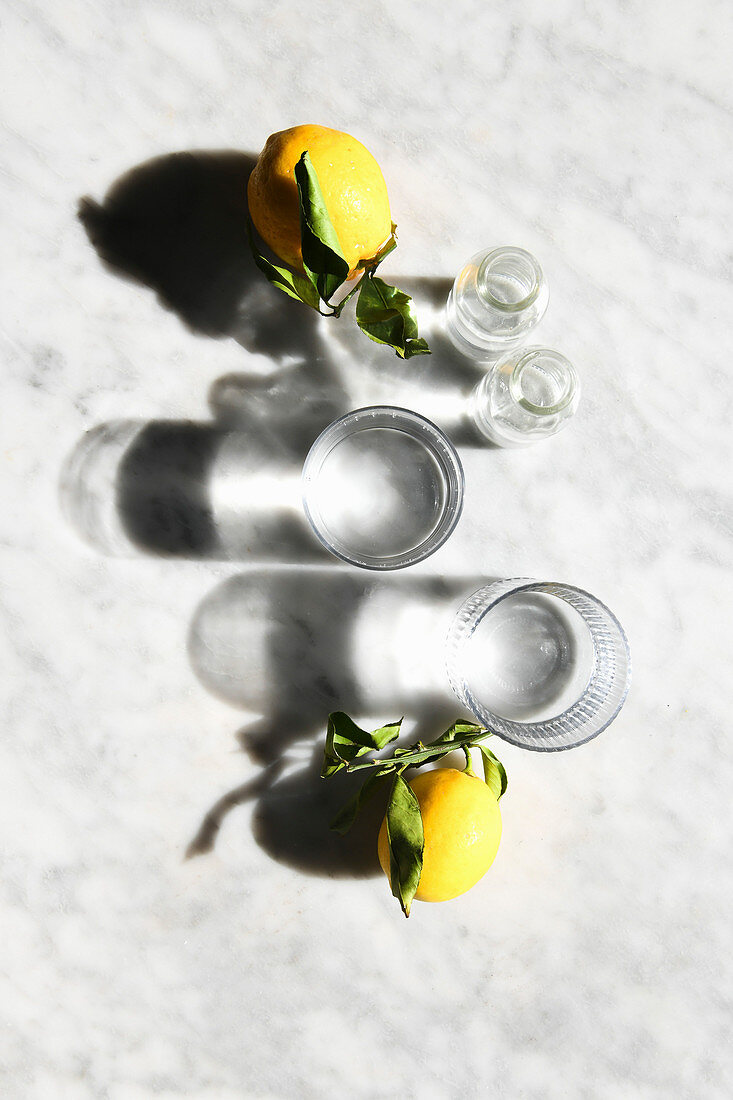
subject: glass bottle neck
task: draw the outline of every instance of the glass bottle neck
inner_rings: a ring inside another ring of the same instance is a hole
[[[509,378],[509,390],[513,400],[527,412],[538,417],[554,416],[565,410],[573,403],[577,390],[577,377],[571,363],[557,352],[541,349],[525,352],[514,365]]]
[[[532,255],[523,249],[503,247],[494,250],[485,256],[479,267],[476,286],[478,295],[489,307],[502,313],[513,314],[522,313],[534,304],[540,292],[543,279],[542,270]]]

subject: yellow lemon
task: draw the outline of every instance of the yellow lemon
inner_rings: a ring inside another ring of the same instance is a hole
[[[408,783],[419,801],[424,833],[423,865],[415,899],[433,902],[449,900],[465,892],[478,882],[490,867],[498,850],[502,827],[500,811],[496,798],[483,780],[458,770],[445,768],[419,773]],[[390,878],[390,862],[385,818],[381,827],[378,840],[378,856],[383,872]]]
[[[351,271],[355,269],[360,260],[372,258],[390,237],[392,222],[386,185],[377,161],[362,144],[345,132],[307,123],[278,132],[269,137],[249,178],[248,201],[251,218],[260,236],[281,259],[294,268],[303,271],[302,262],[299,205],[294,169],[303,152],[307,150],[320,185],[331,222]]]

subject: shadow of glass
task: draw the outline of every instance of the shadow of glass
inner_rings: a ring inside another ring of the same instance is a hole
[[[360,380],[367,380],[370,395],[384,383],[386,401],[417,409],[448,429],[457,443],[479,437],[466,417],[467,393],[475,385],[476,368],[459,357],[442,362],[438,354],[403,363],[393,360],[387,368],[378,357],[380,350],[351,325],[349,336],[323,338],[326,354],[312,361],[273,368],[269,375],[238,373],[219,378],[208,392],[214,422],[118,420],[99,425],[82,437],[62,468],[60,490],[63,511],[75,529],[91,544],[106,554],[148,553],[198,559],[245,561],[323,561],[327,555],[310,530],[301,508],[299,481],[301,467],[311,443],[330,422],[358,404]],[[360,355],[365,344],[375,349],[373,362],[353,365],[333,343],[338,338],[352,349],[348,356]]]
[[[180,152],[157,157],[130,169],[113,184],[101,204],[86,196],[79,201],[78,217],[99,257],[110,271],[154,289],[162,305],[176,313],[191,330],[214,337],[232,337],[251,352],[266,354],[275,359],[311,360],[318,354],[317,329],[318,317],[308,308],[290,300],[269,285],[252,260],[247,237],[247,182],[256,158],[249,153],[225,150]]]
[[[197,676],[213,695],[248,712],[250,720],[237,736],[246,754],[263,769],[259,777],[223,797],[211,808],[189,848],[189,855],[210,851],[224,817],[238,805],[255,799],[253,829],[257,841],[274,858],[312,874],[345,875],[377,873],[374,852],[375,828],[384,807],[378,800],[364,823],[345,840],[329,832],[329,822],[359,784],[356,776],[325,782],[319,778],[327,713],[340,708],[369,725],[410,715],[410,739],[435,737],[462,712],[447,681],[444,663],[445,639],[450,622],[463,598],[488,580],[477,576],[448,578],[395,574],[389,577],[315,567],[294,574],[258,569],[226,580],[202,601],[192,621],[188,642],[190,661]]]
[[[98,426],[79,441],[62,469],[60,483],[61,506],[66,518],[82,538],[103,553],[123,556],[141,552],[157,555],[193,559],[297,562],[322,561],[329,556],[310,530],[301,505],[300,480],[302,457],[265,433],[210,424],[181,421],[145,421],[120,420]]]
[[[269,440],[275,452],[288,452],[293,460],[302,463],[313,441],[327,425],[350,409],[349,397],[335,369],[324,359],[306,365],[282,369],[267,375],[239,372],[226,375],[215,381],[208,392],[209,405],[218,424],[253,433],[263,441]]]

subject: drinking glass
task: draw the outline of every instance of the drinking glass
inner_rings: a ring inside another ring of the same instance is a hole
[[[578,377],[571,363],[560,353],[547,348],[535,346],[510,353],[494,364],[474,390],[471,399],[471,415],[480,432],[493,443],[507,447],[524,446],[555,434],[565,427],[577,410],[580,394]]]
[[[539,262],[527,251],[518,247],[502,247],[476,253],[457,275],[447,302],[446,319],[448,335],[456,348],[471,359],[484,360],[495,358],[521,345],[545,313],[549,298],[549,291]]]
[[[524,579],[506,579],[481,587],[462,604],[449,630],[447,645],[447,669],[451,686],[458,699],[487,728],[517,746],[544,752],[575,747],[598,735],[619,713],[629,689],[631,664],[628,643],[622,627],[609,609],[589,593],[565,584]]]
[[[429,420],[409,410],[390,406],[372,406],[353,411],[329,425],[314,442],[306,458],[302,477],[304,510],[313,530],[325,547],[342,560],[364,568],[383,570],[403,568],[430,556],[446,541],[458,522],[463,502],[464,478],[459,456],[446,436]]]

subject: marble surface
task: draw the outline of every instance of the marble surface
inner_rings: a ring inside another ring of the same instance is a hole
[[[722,1098],[730,1095],[731,917],[730,823],[730,513],[731,175],[730,7],[724,0],[459,4],[320,4],[122,0],[113,4],[8,2],[4,9],[2,345],[4,362],[2,470],[2,922],[0,1090],[5,1098],[92,1097],[106,1100],[340,1097]],[[369,827],[345,843],[324,828],[340,792],[325,791],[313,773],[327,711],[339,705],[368,720],[407,715],[410,727],[430,730],[454,713],[428,629],[430,600],[457,599],[481,578],[518,575],[568,581],[597,593],[625,623],[635,660],[632,693],[615,724],[578,751],[540,755],[498,745],[510,776],[500,857],[483,883],[463,899],[402,914],[376,870]],[[383,273],[412,291],[434,355],[403,364],[341,322],[319,321],[269,288],[251,268],[241,234],[242,181],[268,133],[307,120],[355,133],[383,164],[401,240]],[[294,472],[313,434],[343,410],[380,401],[406,404],[435,418],[457,439],[467,476],[466,509],[452,540],[422,566],[382,580],[325,559],[301,521]],[[552,297],[538,336],[577,363],[584,395],[575,423],[555,440],[517,453],[480,448],[461,419],[477,370],[448,350],[440,312],[452,275],[480,246],[519,243],[541,258]]]

